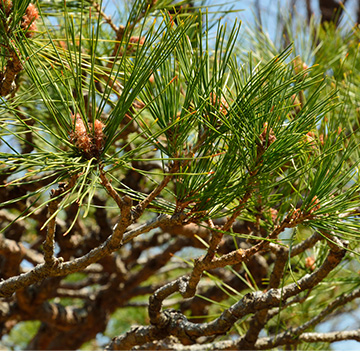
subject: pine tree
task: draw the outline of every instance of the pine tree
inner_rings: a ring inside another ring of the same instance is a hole
[[[218,20],[226,11],[212,11],[203,4],[185,0],[174,5],[171,0],[119,2],[117,15],[110,18],[104,2],[84,0],[23,1],[0,0],[1,61],[0,82],[0,275],[0,328],[4,348],[43,350],[107,349],[111,350],[150,349],[176,350],[273,349],[328,349],[331,341],[360,340],[360,330],[317,333],[318,325],[333,316],[354,309],[360,294],[358,251],[359,211],[359,92],[358,29],[312,19],[306,27],[298,16],[284,22],[275,43],[258,27],[246,31],[237,20],[230,26]]]

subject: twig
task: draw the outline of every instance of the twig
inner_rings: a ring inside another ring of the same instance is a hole
[[[278,238],[276,237],[287,228],[292,228],[296,226],[313,215],[309,213],[297,213],[295,211],[289,213],[282,223],[276,226],[274,230],[263,240],[250,248],[245,250],[239,249],[222,256],[222,257],[214,259],[208,269],[212,269],[218,267],[223,267],[227,265],[231,265],[247,261],[252,255],[267,248],[269,244],[269,240]]]
[[[287,345],[296,345],[303,342],[333,342],[349,340],[353,340],[360,341],[360,328],[359,330],[341,331],[337,331],[326,333],[305,333],[295,337],[289,338],[285,343],[277,344],[276,338],[260,338],[252,350],[269,350],[278,346]],[[163,340],[157,341],[158,340],[133,348],[133,350],[140,350],[189,351],[213,351],[238,350],[239,343],[241,339],[236,340],[231,340],[219,341],[211,343],[186,345],[176,342]],[[116,350],[116,348],[107,348],[110,349]],[[113,345],[109,345],[109,347],[113,347]]]
[[[231,216],[222,227],[222,231],[225,232],[229,231],[231,227],[236,220],[236,219],[240,214],[244,208],[247,202],[250,198],[253,192],[247,191],[241,200],[240,203],[235,210]]]
[[[67,275],[81,270],[118,249],[122,246],[122,238],[125,231],[131,222],[130,212],[131,206],[131,199],[124,197],[124,207],[119,221],[115,227],[111,236],[106,241],[83,256],[64,263],[62,258],[55,258],[51,265],[51,267],[47,262],[38,265],[33,269],[28,272],[8,279],[0,282],[0,297],[7,297],[12,295],[16,291],[22,288],[26,287],[47,277],[51,277]]]
[[[132,230],[126,232],[124,235],[122,243],[125,244],[141,234],[146,233],[155,228],[168,225],[170,223],[175,223],[175,221],[171,221],[172,217],[168,216],[170,215],[163,214],[154,219]]]
[[[239,340],[238,348],[242,350],[252,350],[256,341],[257,341],[260,333],[263,328],[268,320],[267,318],[269,309],[265,309],[255,313],[250,322],[249,327],[243,339]],[[276,258],[269,282],[268,289],[277,288],[279,287],[286,263],[288,256],[288,251],[283,247],[279,246],[277,253]]]
[[[219,244],[223,236],[223,232],[216,231],[214,225],[210,220],[211,237],[206,255],[202,258],[196,260],[189,280],[186,288],[186,292],[184,295],[185,298],[189,298],[195,296],[196,288],[206,267],[210,264],[214,257],[216,253]]]
[[[163,313],[161,313],[161,308],[164,300],[172,294],[176,292],[180,292],[180,293],[184,294],[189,280],[185,277],[181,277],[176,280],[165,285],[158,289],[154,294],[150,296],[149,301],[149,306],[148,310],[151,324],[155,325],[160,329],[164,327],[168,322],[167,316]]]
[[[286,344],[289,337],[293,337],[298,336],[305,332],[308,329],[314,326],[322,321],[330,314],[336,309],[343,306],[348,303],[360,297],[360,289],[357,289],[348,294],[343,294],[330,303],[330,304],[317,315],[313,318],[307,322],[296,328],[289,329],[289,330],[283,333],[278,335],[276,339],[281,344]]]
[[[3,278],[11,277],[11,276],[19,274],[20,270],[20,264],[25,256],[27,251],[31,251],[23,246],[23,244],[6,238],[1,232],[0,234],[0,253],[3,263],[2,267],[1,274]]]
[[[107,16],[102,10],[99,4],[94,1],[93,0],[93,5],[94,7],[101,17],[103,17],[106,22],[107,23],[109,24],[111,28],[116,32],[114,33],[118,33],[119,29],[113,22],[111,18],[112,17]]]
[[[183,297],[189,298],[195,296],[196,288],[200,280],[203,273],[211,264],[213,260],[217,250],[218,246],[221,241],[223,237],[224,233],[228,231],[236,220],[245,206],[247,202],[251,196],[252,192],[246,192],[244,196],[239,205],[230,218],[226,220],[225,224],[222,227],[221,231],[217,231],[214,226],[213,222],[210,222],[211,233],[211,237],[208,249],[205,257],[197,259],[194,264],[194,267],[189,280],[187,288],[186,293]]]
[[[114,199],[120,210],[122,210],[122,209],[124,205],[124,201],[112,186],[109,180],[108,180],[102,167],[100,169],[100,175],[101,183],[105,188],[109,195]]]
[[[145,209],[160,193],[166,186],[172,178],[174,173],[178,172],[179,166],[180,166],[178,161],[175,161],[168,174],[164,178],[158,186],[143,200],[137,205],[133,213],[133,217],[136,221],[142,214]]]
[[[360,342],[360,328],[359,330],[343,331],[338,331],[326,333],[304,333],[296,337],[294,336],[290,337],[281,344],[290,344],[295,345],[302,342],[333,342],[347,340],[355,340]],[[263,338],[259,339],[255,345],[255,350],[268,350],[274,348],[278,345],[278,341],[276,336],[271,338]]]
[[[54,253],[55,240],[56,222],[56,218],[55,214],[58,208],[59,203],[62,196],[64,194],[75,185],[78,175],[73,175],[69,183],[59,183],[59,186],[57,190],[53,189],[51,191],[51,196],[52,200],[49,205],[48,211],[48,215],[50,219],[47,228],[47,232],[45,240],[43,244],[44,256],[45,264],[51,267],[55,264],[56,260]]]
[[[174,292],[178,287],[179,283],[174,282],[170,286],[159,291],[160,298],[153,303],[152,314],[154,320],[161,322],[161,330],[156,326],[138,327],[119,337],[113,339],[106,349],[114,350],[127,349],[160,339],[170,335],[180,338],[193,339],[202,336],[213,336],[224,333],[230,329],[236,321],[245,316],[256,312],[260,310],[276,307],[281,303],[285,303],[287,299],[301,292],[312,288],[324,279],[341,261],[346,251],[343,247],[332,246],[328,255],[322,265],[310,275],[306,275],[295,283],[291,284],[279,289],[271,289],[264,293],[259,291],[253,292],[246,295],[239,301],[226,310],[216,319],[208,323],[196,324],[188,321],[184,315],[178,312],[170,311],[165,311],[160,314],[158,312],[161,307],[161,299],[167,297],[169,293]]]
[[[161,268],[165,266],[168,261],[172,258],[174,253],[189,245],[191,241],[190,239],[182,238],[178,238],[168,245],[166,249],[149,259],[144,267],[129,277],[126,282],[126,290],[119,297],[120,301],[125,301],[129,299],[133,296],[133,289],[135,289],[143,282],[154,275]]]

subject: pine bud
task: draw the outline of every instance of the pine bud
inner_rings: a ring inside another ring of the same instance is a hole
[[[26,10],[25,14],[22,19],[21,26],[23,29],[27,31],[25,36],[29,38],[34,36],[34,32],[38,29],[37,28],[35,21],[39,18],[39,14],[37,9],[34,4],[30,3]]]

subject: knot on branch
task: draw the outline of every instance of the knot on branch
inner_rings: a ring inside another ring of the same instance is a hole
[[[57,258],[53,256],[47,260],[45,261],[45,265],[47,268],[49,272],[49,273],[53,273],[61,269],[62,264],[64,261],[65,260],[61,257]]]
[[[179,279],[179,290],[180,294],[184,297],[186,292],[187,286],[189,282],[189,277],[182,277],[180,278]]]
[[[196,339],[199,335],[199,331],[194,330],[189,328],[191,324],[185,316],[181,312],[174,309],[169,309],[164,311],[164,315],[166,319],[166,327],[165,325],[166,330],[163,328],[160,329],[160,331],[167,331],[168,335],[172,335],[181,338],[189,339],[191,341],[196,341]]]
[[[223,318],[227,321],[233,323],[244,316],[250,312],[255,312],[267,308],[271,306],[277,306],[281,302],[285,302],[286,298],[282,294],[281,290],[270,288],[267,292],[257,291],[248,293],[239,301],[223,313]]]
[[[122,202],[125,207],[132,207],[132,201],[131,197],[130,197],[126,195],[122,197]]]
[[[180,278],[163,286],[157,290],[156,290],[154,294],[149,297],[149,306],[148,310],[151,324],[159,328],[162,328],[168,324],[168,316],[165,312],[161,312],[162,302],[168,297],[174,293],[179,291],[183,295],[185,294],[189,278],[185,277],[180,277]]]
[[[50,198],[52,199],[49,205],[49,212],[50,216],[56,211],[58,204],[60,201],[60,196],[61,196],[68,190],[74,186],[76,181],[78,177],[78,175],[74,174],[76,175],[73,175],[69,182],[59,182],[58,184],[58,188],[56,189],[51,189],[50,192]]]

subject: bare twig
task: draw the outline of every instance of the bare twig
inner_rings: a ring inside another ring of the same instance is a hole
[[[100,4],[99,4],[94,1],[93,0],[93,5],[94,7],[101,17],[103,17],[106,22],[107,23],[109,24],[111,28],[116,32],[114,33],[118,33],[119,29],[113,22],[111,18],[112,17],[107,16],[102,10]]]
[[[156,328],[156,326],[140,327],[133,329],[126,334],[116,338],[108,345],[107,349],[113,350],[130,349],[135,346],[144,344],[171,335],[180,338],[194,339],[201,336],[214,336],[225,332],[232,327],[237,320],[248,314],[254,313],[260,310],[272,308],[277,306],[298,293],[312,288],[324,279],[341,261],[346,251],[342,246],[338,247],[334,245],[331,249],[323,264],[315,271],[311,275],[306,275],[296,283],[290,284],[280,289],[271,289],[264,293],[259,291],[253,292],[246,295],[239,301],[226,310],[216,319],[208,323],[196,324],[188,321],[184,315],[178,312],[168,311],[164,311],[160,316],[158,312],[161,306],[161,299],[176,291],[179,287],[179,283],[174,282],[168,288],[158,291],[160,298],[155,297],[152,312],[154,321],[161,322],[161,329]]]
[[[343,331],[338,331],[326,333],[304,333],[298,336],[294,336],[290,337],[281,344],[291,344],[295,345],[302,342],[333,342],[347,340],[353,340],[360,341],[360,328],[359,330]],[[255,345],[255,350],[267,350],[278,346],[277,341],[277,337],[273,337],[271,338],[263,338],[259,339]]]
[[[124,205],[122,214],[111,236],[98,247],[93,249],[83,256],[64,263],[62,258],[54,258],[50,267],[47,262],[38,265],[33,269],[26,273],[16,276],[14,276],[0,283],[0,297],[4,297],[11,296],[15,291],[28,286],[45,278],[45,277],[62,276],[79,271],[94,263],[118,249],[122,246],[122,240],[124,232],[131,222],[130,210],[131,208],[131,199],[124,197]]]
[[[143,200],[137,205],[133,213],[133,216],[134,220],[138,219],[142,214],[147,206],[155,199],[166,186],[172,178],[174,173],[178,172],[179,166],[180,166],[178,161],[175,161],[168,173],[152,192]]]
[[[110,182],[106,176],[104,171],[103,168],[100,168],[100,175],[101,183],[105,188],[110,196],[114,199],[120,210],[122,210],[123,206],[124,206],[124,201],[112,186]]]
[[[269,350],[278,346],[291,345],[296,345],[303,342],[333,342],[349,340],[353,340],[360,341],[360,328],[359,330],[341,331],[337,331],[326,333],[304,333],[298,336],[290,338],[285,342],[287,343],[276,344],[276,337],[272,338],[260,338],[252,350]],[[212,351],[238,350],[239,343],[241,339],[237,340],[227,340],[210,343],[200,344],[184,345],[178,342],[163,340],[158,341],[158,340],[139,346],[139,348],[136,347],[132,350],[140,350],[189,351],[197,351],[201,350]]]
[[[187,288],[186,293],[183,297],[189,298],[195,296],[196,288],[200,280],[203,273],[206,269],[210,267],[216,253],[218,246],[222,239],[225,232],[229,231],[236,219],[244,208],[252,193],[250,192],[246,192],[238,207],[235,210],[230,218],[226,220],[225,224],[222,227],[221,231],[216,230],[211,220],[210,224],[211,232],[211,237],[206,256],[195,261],[194,267],[189,280]]]
[[[51,267],[56,264],[56,259],[54,255],[55,237],[56,222],[56,218],[55,214],[58,208],[58,205],[63,195],[69,190],[74,187],[76,181],[78,177],[76,174],[71,177],[71,180],[67,183],[59,183],[58,189],[51,191],[51,196],[52,200],[49,205],[48,214],[50,220],[47,227],[47,233],[46,238],[43,244],[45,264]]]
[[[136,237],[143,233],[146,233],[153,229],[161,226],[165,226],[168,224],[174,224],[177,222],[175,221],[170,221],[173,219],[169,215],[163,214],[156,218],[132,230],[128,231],[124,234],[123,240],[123,244],[127,243]]]

